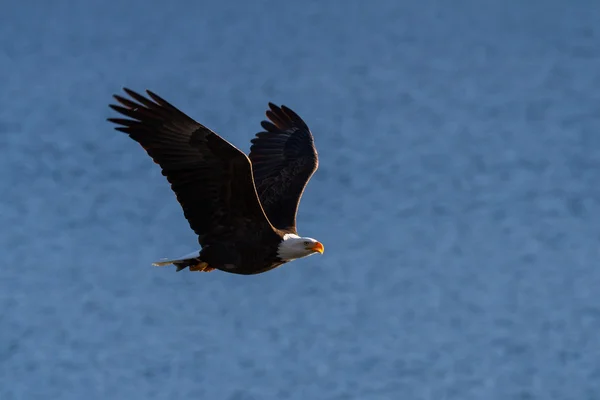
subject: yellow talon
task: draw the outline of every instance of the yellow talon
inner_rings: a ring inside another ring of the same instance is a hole
[[[190,271],[199,272],[209,272],[214,270],[216,268],[212,268],[205,262],[200,262],[194,266],[190,266],[189,269]]]

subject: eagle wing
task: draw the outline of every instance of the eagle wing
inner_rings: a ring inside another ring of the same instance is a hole
[[[293,111],[285,106],[279,107],[269,102],[269,109],[265,114],[270,121],[261,121],[264,131],[257,133],[253,139],[249,157],[252,163],[255,185],[263,208],[272,225],[278,229],[296,233],[296,216],[299,203],[304,190],[308,182],[318,167],[318,156],[311,131],[303,120]]]
[[[118,125],[115,129],[124,132],[141,145],[162,170],[183,209],[184,215],[193,231],[199,236],[199,242],[203,245],[214,240],[228,240],[247,231],[267,228],[273,230],[261,206],[253,181],[251,163],[246,155],[211,130],[200,124],[154,93],[147,91],[150,99],[126,88],[124,90],[134,101],[130,100],[118,95],[113,96],[122,105],[110,105],[110,108],[131,119],[110,118],[109,121]]]

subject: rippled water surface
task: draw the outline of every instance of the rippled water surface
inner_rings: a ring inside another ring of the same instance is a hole
[[[160,2],[26,1],[3,6],[0,15],[0,248],[0,399],[280,399],[583,400],[600,398],[600,202],[600,3],[594,1],[493,0],[336,2],[198,1]],[[107,104],[120,88],[152,89],[247,152],[269,100],[297,110],[313,130],[322,165],[305,192],[299,216],[300,232],[323,241],[327,253],[295,262],[266,274],[247,278],[223,273],[197,274],[150,267],[152,260],[192,251],[198,244],[160,171],[134,142],[111,128]]]

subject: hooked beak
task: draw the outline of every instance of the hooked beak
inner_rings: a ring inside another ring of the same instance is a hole
[[[315,252],[322,254],[324,253],[324,246],[319,242],[317,242],[313,244],[309,249]]]

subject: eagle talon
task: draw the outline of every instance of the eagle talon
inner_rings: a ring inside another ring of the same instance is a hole
[[[189,267],[189,270],[195,272],[209,272],[215,269],[216,268],[212,268],[205,262],[200,262],[197,264]]]

